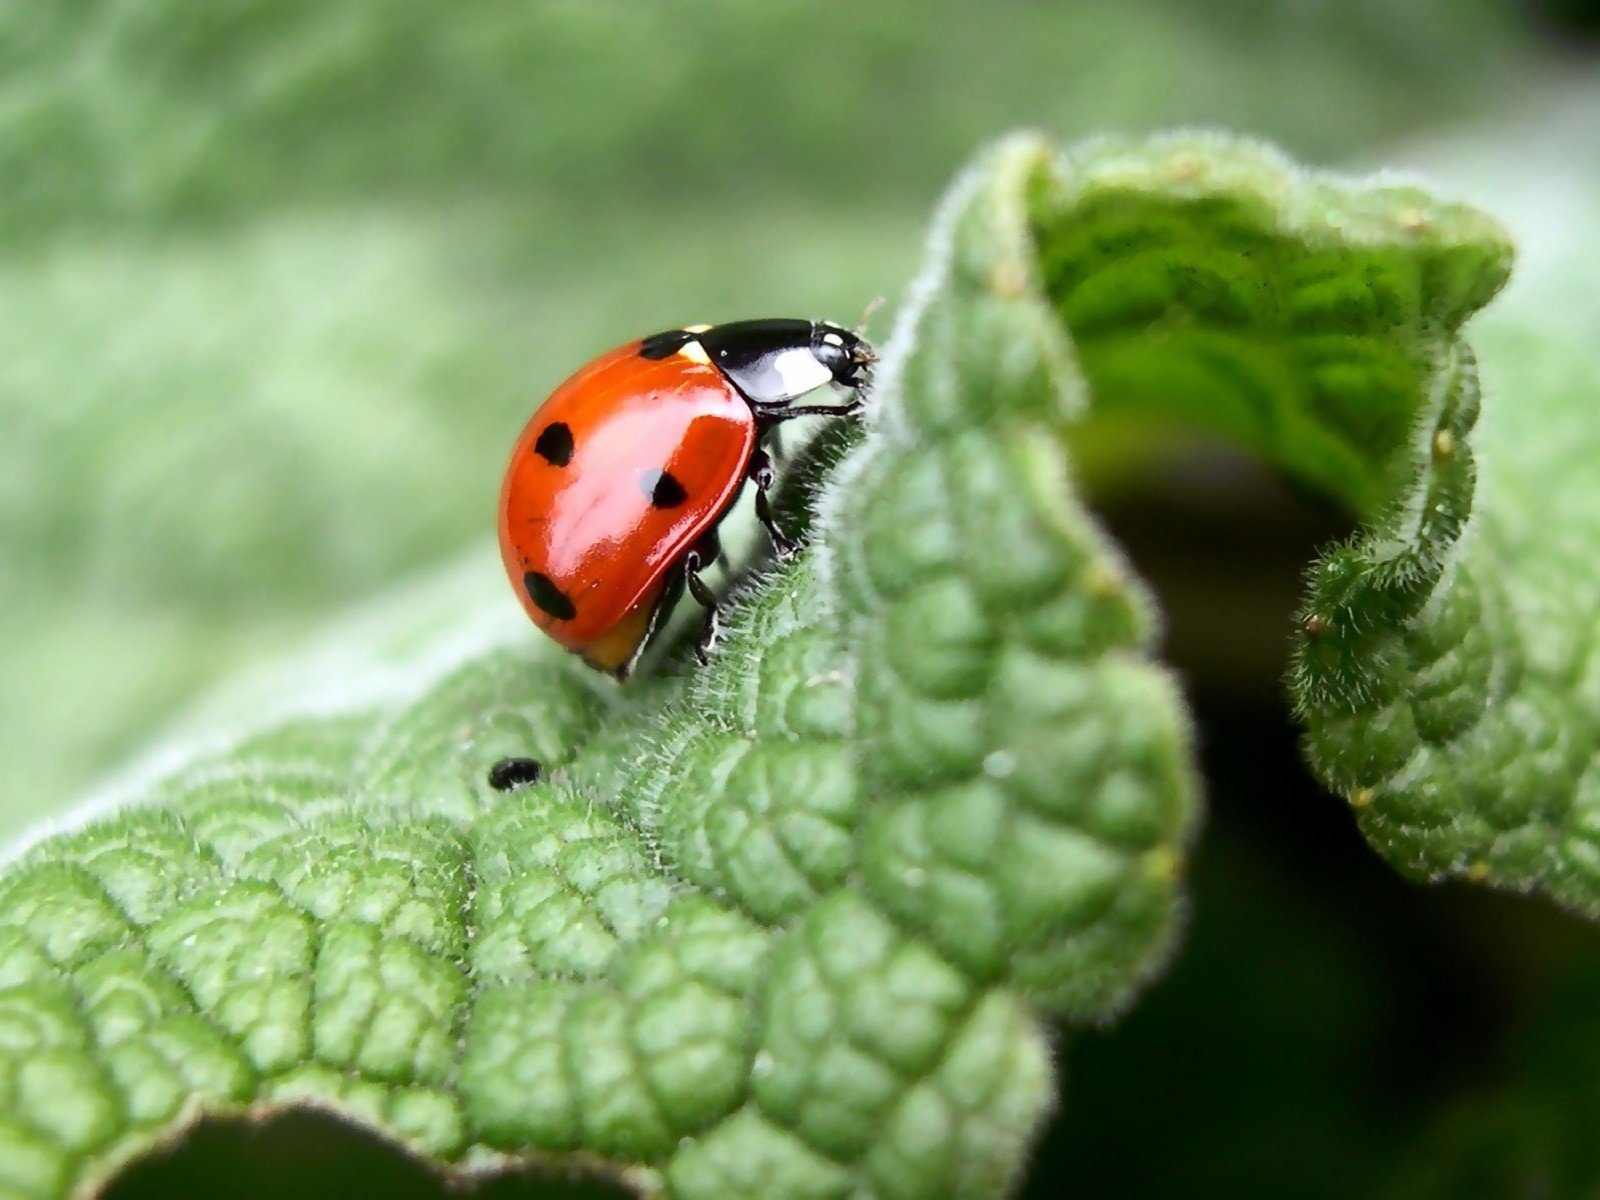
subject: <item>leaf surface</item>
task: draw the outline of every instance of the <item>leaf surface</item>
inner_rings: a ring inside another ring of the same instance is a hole
[[[1322,625],[1298,671],[1315,737],[1330,771],[1353,771],[1385,736],[1366,715],[1392,681],[1390,640],[1421,624],[1467,512],[1476,381],[1457,328],[1504,280],[1509,253],[1496,226],[1411,188],[1307,177],[1264,150],[1216,138],[1097,144],[1063,158],[1035,138],[1016,138],[991,152],[952,189],[884,362],[865,430],[812,455],[815,518],[807,554],[747,579],[713,665],[643,682],[622,694],[524,633],[400,694],[284,723],[152,785],[133,805],[31,846],[0,881],[0,1190],[35,1198],[84,1188],[197,1113],[313,1102],[381,1128],[451,1170],[517,1157],[607,1172],[673,1197],[990,1197],[1005,1193],[1055,1092],[1048,1026],[1114,1016],[1161,964],[1173,940],[1196,794],[1188,720],[1169,675],[1150,657],[1157,626],[1148,597],[1075,496],[1067,451],[1085,415],[1175,418],[1217,429],[1354,508],[1372,530],[1319,567],[1310,602]],[[486,788],[488,765],[511,753],[539,757],[547,779],[506,796]]]

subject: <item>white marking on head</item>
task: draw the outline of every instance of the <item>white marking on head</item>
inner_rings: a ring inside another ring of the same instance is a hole
[[[791,348],[778,353],[770,361],[771,368],[781,379],[785,392],[791,398],[798,397],[830,382],[832,378],[831,371],[807,348]]]

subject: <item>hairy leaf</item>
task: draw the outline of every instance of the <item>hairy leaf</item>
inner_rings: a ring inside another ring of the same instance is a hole
[[[1327,561],[1312,590],[1320,640],[1301,661],[1310,711],[1368,702],[1388,681],[1382,626],[1426,611],[1417,594],[1464,520],[1475,382],[1456,328],[1503,280],[1509,253],[1492,224],[1410,188],[1307,178],[1265,151],[1210,138],[1091,147],[1064,160],[1029,137],[1005,143],[957,184],[933,233],[928,264],[888,349],[864,435],[821,473],[809,552],[746,583],[713,665],[619,693],[531,638],[479,654],[414,692],[279,726],[152,786],[138,804],[32,846],[0,884],[0,1188],[45,1197],[87,1185],[197,1112],[314,1102],[382,1128],[441,1164],[465,1168],[508,1155],[603,1171],[673,1197],[989,1197],[1004,1193],[1054,1092],[1046,1023],[1112,1016],[1160,965],[1173,935],[1195,793],[1186,720],[1170,679],[1149,657],[1156,624],[1142,590],[1074,497],[1066,448],[1085,412],[1172,416],[1216,427],[1353,506],[1377,531]],[[539,757],[546,780],[505,796],[487,789],[486,768],[508,752]]]
[[[1590,281],[1574,264],[1592,261],[1593,233],[1589,221],[1565,221],[1557,264],[1547,246],[1505,306],[1498,306],[1480,327],[1492,399],[1477,430],[1477,371],[1462,345],[1443,345],[1431,399],[1407,439],[1400,484],[1374,526],[1358,540],[1327,555],[1312,573],[1293,683],[1308,729],[1312,762],[1325,781],[1347,796],[1369,841],[1406,872],[1539,891],[1592,918],[1600,914],[1600,662],[1593,601],[1600,592],[1600,511],[1590,498],[1600,493],[1600,425],[1594,421],[1592,397],[1600,393]],[[1549,237],[1552,215],[1541,208],[1532,225]]]

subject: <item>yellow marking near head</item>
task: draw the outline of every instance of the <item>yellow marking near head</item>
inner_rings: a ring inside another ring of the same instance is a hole
[[[709,365],[711,359],[697,339],[688,341],[677,351],[678,355],[698,364],[703,365]],[[692,334],[704,333],[712,327],[709,323],[683,326],[684,332]]]

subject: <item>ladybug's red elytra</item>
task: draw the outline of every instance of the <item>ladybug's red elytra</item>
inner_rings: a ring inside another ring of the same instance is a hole
[[[768,432],[786,420],[813,415],[849,417],[859,412],[874,352],[856,332],[828,321],[762,319],[669,330],[626,344],[592,361],[556,389],[533,416],[515,445],[503,485],[499,512],[500,549],[509,578],[531,619],[553,638],[597,668],[625,677],[684,587],[709,613],[696,651],[703,662],[716,633],[717,601],[699,573],[717,556],[717,528],[749,479],[756,487],[755,510],[781,556],[792,555],[796,545],[775,524],[768,496],[774,472],[761,443]],[[851,390],[844,403],[800,406],[794,402],[828,384]]]

